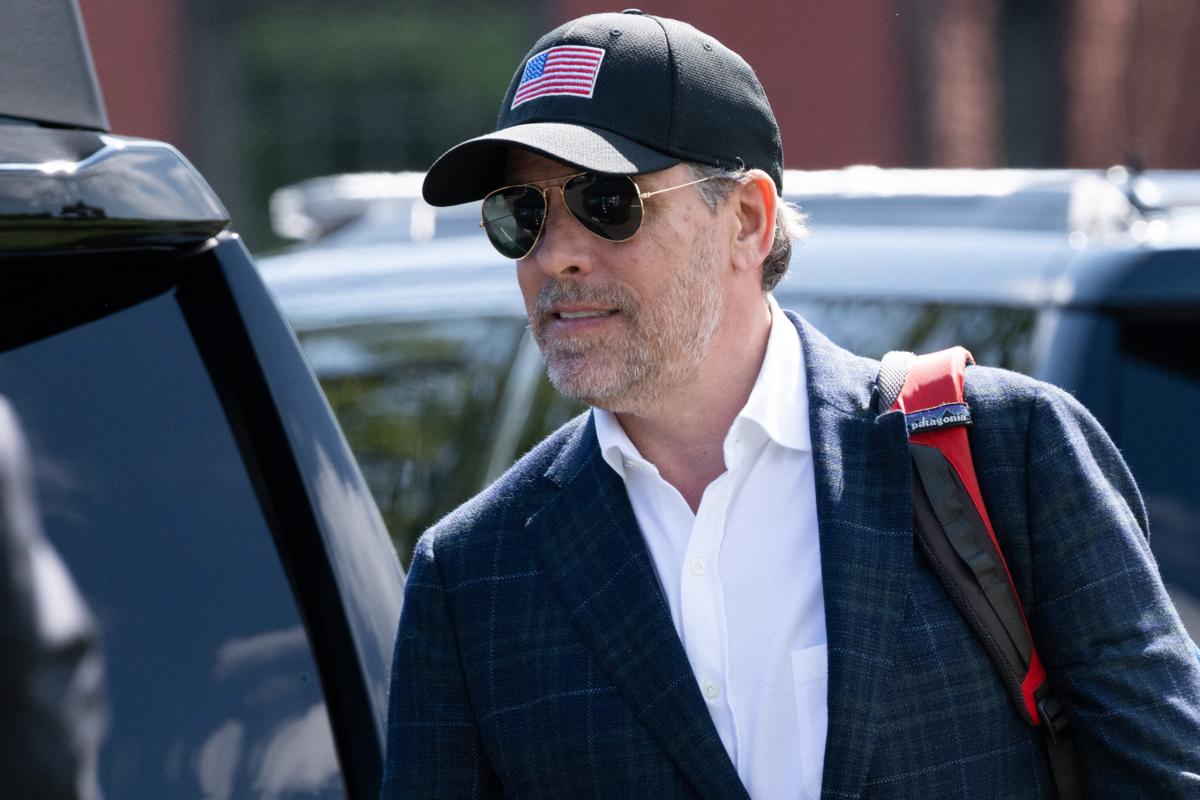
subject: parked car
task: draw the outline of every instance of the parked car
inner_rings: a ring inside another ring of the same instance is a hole
[[[1200,173],[994,170],[896,170],[856,167],[842,170],[786,173],[785,195],[808,213],[812,234],[795,252],[790,273],[775,295],[845,347],[876,358],[891,349],[929,351],[960,343],[971,349],[979,363],[1017,370],[1064,386],[1092,410],[1123,449],[1151,510],[1152,545],[1170,589],[1193,634],[1200,636],[1200,488],[1193,465],[1200,440],[1193,423],[1200,392]],[[259,261],[265,279],[288,314],[354,449],[404,559],[421,530],[482,487],[541,436],[579,410],[550,389],[526,325],[512,265],[494,252],[478,229],[478,203],[436,210],[419,199],[420,173],[330,176],[278,191],[272,203],[277,230],[307,241]]]
[[[110,135],[73,1],[18,0],[5,11],[22,40],[0,48],[0,393],[10,401],[29,439],[42,525],[99,623],[107,666],[108,728],[99,762],[100,785],[106,797],[374,798],[379,787],[391,652],[404,578],[384,525],[315,379],[218,199],[186,160],[168,144]],[[33,55],[56,69],[30,69]]]

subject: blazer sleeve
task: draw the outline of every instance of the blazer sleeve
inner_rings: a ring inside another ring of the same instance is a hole
[[[381,795],[384,800],[419,798],[482,798],[502,796],[497,777],[487,761],[469,697],[444,588],[435,558],[432,535],[426,534],[417,544],[407,582],[394,653],[389,698],[387,745]]]
[[[1031,410],[1026,472],[1035,598],[1029,613],[1052,683],[1072,709],[1086,797],[1200,798],[1200,661],[1165,591],[1149,547],[1147,515],[1135,482],[1114,444],[1090,414],[1071,395],[1049,386],[1037,394]]]

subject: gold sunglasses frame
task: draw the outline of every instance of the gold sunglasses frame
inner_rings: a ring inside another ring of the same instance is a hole
[[[645,220],[644,211],[636,229],[629,236],[622,239],[612,239],[594,232],[583,223],[566,204],[564,188],[569,181],[584,175],[606,175],[592,171],[583,171],[574,174],[532,182],[508,185],[496,189],[486,194],[481,203],[481,217],[483,213],[482,205],[492,196],[509,189],[520,188],[530,188],[542,195],[545,211],[533,243],[525,254],[512,260],[521,261],[534,252],[544,231],[549,215],[550,202],[547,194],[553,189],[557,189],[569,216],[588,233],[603,241],[612,242],[623,242],[631,240],[643,227]],[[628,180],[635,190],[635,196],[640,202],[657,195],[698,184],[721,177],[713,175],[690,181],[685,183],[648,192],[643,192],[631,175],[616,175]],[[562,181],[557,184],[543,188],[536,185],[553,181]],[[479,227],[486,232],[487,221],[480,218]],[[494,218],[493,223],[511,216],[512,214]],[[645,209],[644,203],[639,202],[638,207]],[[499,253],[504,257],[511,258],[503,253]]]

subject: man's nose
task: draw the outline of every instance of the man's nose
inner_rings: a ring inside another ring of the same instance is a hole
[[[590,261],[591,243],[588,239],[594,239],[577,220],[573,219],[565,204],[561,190],[556,187],[549,187],[545,192],[547,212],[540,238],[535,249],[527,260],[535,260],[538,268],[549,277],[579,276],[591,271]]]

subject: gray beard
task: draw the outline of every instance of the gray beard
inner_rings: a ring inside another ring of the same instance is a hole
[[[689,268],[681,269],[650,308],[620,283],[591,288],[572,281],[549,281],[541,288],[531,315],[531,328],[545,359],[552,384],[564,396],[617,413],[643,414],[659,406],[667,393],[695,379],[722,317],[724,300],[713,276],[716,271],[712,252],[699,237],[694,246]],[[544,328],[551,318],[549,310],[555,303],[587,303],[618,309],[622,332],[602,337],[591,335],[545,337]]]

